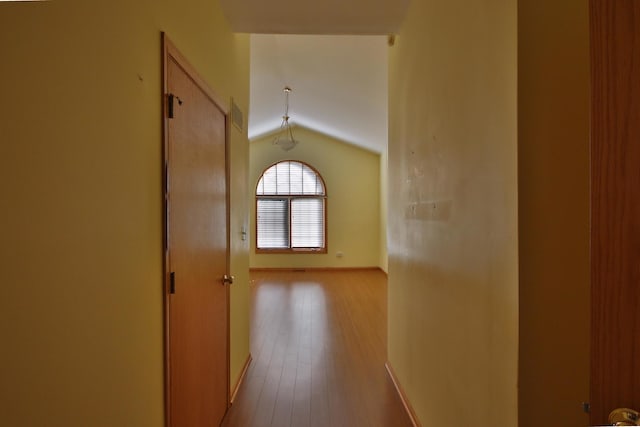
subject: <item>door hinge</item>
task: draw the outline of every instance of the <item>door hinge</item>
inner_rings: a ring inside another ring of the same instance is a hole
[[[171,272],[170,274],[169,293],[171,294],[175,294],[176,291],[175,286],[175,272]]]
[[[178,100],[178,105],[182,105],[183,101],[178,97],[171,93],[167,94],[167,112],[168,118],[174,118],[174,100]]]

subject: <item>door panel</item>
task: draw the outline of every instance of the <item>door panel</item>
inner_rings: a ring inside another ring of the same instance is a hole
[[[592,166],[592,282],[591,425],[606,424],[608,413],[619,406],[640,409],[640,3],[636,0],[591,0],[592,104],[592,140],[591,144]]]
[[[227,228],[226,141],[225,116],[205,90],[201,88],[174,56],[168,56],[166,68],[167,92],[173,95],[173,117],[167,120],[167,243],[168,247],[167,270],[174,275],[175,293],[168,293],[168,388],[170,425],[176,427],[195,427],[219,425],[228,407],[228,301],[227,288],[221,280],[228,267]]]

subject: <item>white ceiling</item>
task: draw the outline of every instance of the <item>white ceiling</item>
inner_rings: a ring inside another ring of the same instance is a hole
[[[309,128],[376,152],[384,152],[387,144],[387,62],[388,48],[386,36],[323,36],[301,35],[255,35],[251,35],[251,82],[249,124],[249,138],[253,139],[272,132],[280,127],[285,105],[284,86],[290,86],[292,91],[289,96],[289,113],[291,124]]]
[[[396,33],[408,9],[409,0],[219,0],[223,10],[234,32],[251,33],[251,86],[249,120],[249,138],[253,139],[279,129],[284,111],[284,86],[291,87],[289,116],[291,123],[307,127],[377,152],[384,152],[387,142],[387,35]]]

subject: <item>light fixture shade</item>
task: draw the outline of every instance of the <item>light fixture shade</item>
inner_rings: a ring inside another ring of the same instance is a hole
[[[274,139],[273,144],[279,146],[282,150],[287,151],[288,151],[294,148],[298,143],[298,141],[282,136],[283,137],[279,136]]]

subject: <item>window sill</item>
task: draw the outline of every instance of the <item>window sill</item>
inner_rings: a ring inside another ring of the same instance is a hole
[[[327,254],[327,248],[296,248],[294,249],[256,249],[255,253],[258,254]]]

